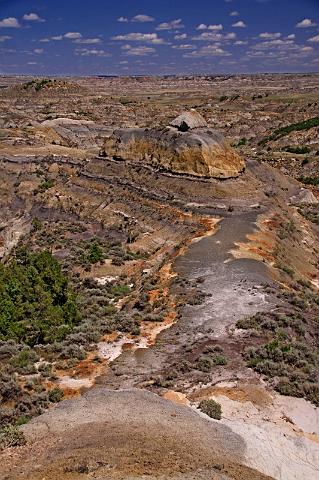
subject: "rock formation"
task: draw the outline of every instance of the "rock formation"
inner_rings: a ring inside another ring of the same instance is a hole
[[[315,205],[319,203],[317,198],[316,197],[310,190],[303,188],[301,188],[298,194],[290,198],[290,202],[294,205]]]
[[[157,168],[181,174],[224,179],[237,177],[245,168],[244,160],[228,145],[224,137],[219,133],[206,127],[206,122],[196,111],[186,112],[175,119],[170,126],[161,129],[157,128],[149,129],[143,128],[115,130],[111,136],[104,141],[104,153],[108,156],[118,157],[125,160],[148,163]]]
[[[187,130],[196,128],[207,127],[207,123],[203,117],[197,112],[193,109],[192,108],[190,112],[185,112],[180,115],[171,122],[170,125],[177,128],[181,131],[187,131]]]

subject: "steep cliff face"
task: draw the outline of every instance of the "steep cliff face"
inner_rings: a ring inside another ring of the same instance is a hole
[[[146,162],[155,167],[162,168],[176,173],[193,175],[203,177],[219,178],[223,179],[237,177],[245,168],[245,162],[227,143],[221,134],[213,130],[205,128],[193,128],[184,122],[185,128],[181,129],[172,127],[166,127],[162,129],[127,129],[115,130],[111,136],[105,140],[104,151],[107,156],[119,157],[126,160]]]

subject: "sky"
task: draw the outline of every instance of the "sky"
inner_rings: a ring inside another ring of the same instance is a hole
[[[0,74],[61,75],[129,75],[220,74],[278,72],[319,72],[319,0],[65,0],[0,0]]]

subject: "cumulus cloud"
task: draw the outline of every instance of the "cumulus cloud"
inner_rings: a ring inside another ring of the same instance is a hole
[[[152,47],[143,46],[133,47],[130,45],[125,45],[122,47],[124,51],[125,49],[125,55],[134,56],[145,56],[153,54],[157,51]]]
[[[273,39],[271,40],[265,41],[252,46],[251,48],[254,50],[265,50],[265,51],[273,49],[284,51],[293,50],[298,50],[300,47],[296,45],[294,41],[292,40]]]
[[[82,38],[82,34],[78,32],[66,32],[68,33],[64,34],[64,38],[74,40]]]
[[[229,15],[233,17],[239,16],[239,12],[237,11],[231,11]]]
[[[157,30],[175,30],[183,28],[185,28],[186,27],[182,24],[182,20],[181,19],[177,19],[169,22],[164,22],[158,25]]]
[[[136,41],[155,44],[164,44],[166,43],[163,39],[158,37],[157,33],[141,33],[135,32],[137,33],[130,33],[122,35],[119,35],[111,37],[112,40],[119,41]]]
[[[36,54],[41,54],[45,51],[44,50],[43,48],[37,48],[32,51]]]
[[[294,34],[289,34],[287,37],[287,39],[295,39],[296,37],[296,35]]]
[[[127,17],[124,17],[122,16],[118,18],[117,21],[121,23],[128,23],[128,21],[129,21]]]
[[[313,20],[306,18],[295,25],[297,26],[295,27],[300,28],[304,28],[313,27],[317,25]]]
[[[194,45],[190,44],[182,44],[180,45],[173,45],[172,47],[173,49],[182,50],[192,50],[196,48]]]
[[[174,39],[179,40],[183,40],[187,38],[187,34],[185,33],[181,34],[176,34],[174,37]]]
[[[223,57],[227,56],[231,56],[231,54],[219,46],[215,45],[207,45],[197,50],[187,53],[186,53],[182,56],[185,58],[194,58],[222,56]]]
[[[1,20],[0,21],[0,28],[19,28],[21,25],[19,23],[18,19],[14,17],[8,17]]]
[[[79,48],[75,50],[75,54],[79,56],[83,56],[88,57],[86,56],[105,57],[109,57],[112,55],[111,54],[101,49],[91,49],[83,48]]]
[[[236,33],[233,32],[225,34],[218,33],[212,32],[204,32],[199,35],[192,38],[193,40],[202,41],[210,41],[217,42],[222,41],[235,40],[237,36],[236,37]]]
[[[306,47],[302,47],[300,51],[302,52],[311,53],[314,51],[314,48],[310,46],[304,46]]]
[[[208,30],[219,31],[223,30],[223,26],[222,24],[208,25],[205,24],[201,24],[197,26],[197,30]]]
[[[152,17],[148,15],[142,14],[138,14],[132,18],[132,22],[139,22],[143,23],[152,22],[156,20]]]
[[[277,32],[278,33],[274,33],[264,32],[259,35],[260,38],[265,39],[277,39],[281,37],[281,33]]]
[[[3,42],[11,39],[13,37],[9,36],[3,35],[5,36],[0,36],[0,42]]]
[[[319,43],[319,35],[317,35],[308,39],[308,42]]]
[[[84,39],[81,33],[79,32],[68,32],[62,35],[56,35],[48,38],[44,38],[39,41],[44,43],[52,41],[60,41],[64,39],[70,40],[74,42],[75,43],[85,43],[89,44],[96,43],[100,43],[100,39]]]
[[[101,43],[101,39],[99,38],[78,38],[74,40],[74,43],[81,44],[86,44],[88,45],[97,44]]]
[[[237,22],[232,25],[233,27],[238,28],[245,28],[247,25],[241,20]]]
[[[37,14],[35,13],[28,13],[30,14],[25,14],[23,17],[23,19],[27,21],[32,21],[42,22],[46,21]]]

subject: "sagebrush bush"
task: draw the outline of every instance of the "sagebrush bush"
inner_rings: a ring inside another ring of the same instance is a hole
[[[219,403],[212,399],[203,399],[199,404],[199,409],[204,413],[210,417],[217,420],[220,420],[222,415],[222,411],[221,406]]]
[[[6,426],[0,429],[0,450],[4,449],[5,448],[19,446],[26,444],[26,439],[22,431],[19,430],[18,427],[14,426]]]

